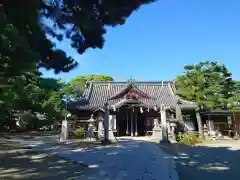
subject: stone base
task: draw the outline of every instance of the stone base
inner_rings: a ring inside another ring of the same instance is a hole
[[[102,130],[99,130],[97,135],[97,139],[101,141],[104,140],[104,130],[100,131]]]
[[[108,140],[109,138],[108,142],[109,141],[112,143],[116,143],[117,141],[114,135],[112,130],[109,130],[109,132],[108,137],[109,135]],[[100,142],[109,143],[104,141],[106,141],[104,137],[104,134],[103,136],[101,135],[102,136],[98,136],[98,140],[102,141]]]
[[[87,141],[96,141],[98,139],[95,137],[96,138],[88,137],[84,140]]]
[[[102,140],[101,143],[103,145],[109,145],[113,143],[109,140]]]
[[[172,143],[168,140],[160,140],[159,143],[163,144],[170,143]]]
[[[117,142],[117,141],[114,135],[112,130],[110,130],[109,133],[109,140],[114,143]]]
[[[87,134],[86,139],[97,139],[97,137],[96,136],[92,134],[93,135],[88,135]]]
[[[153,129],[153,133],[151,137],[151,140],[158,143],[162,140],[162,130],[160,129]]]

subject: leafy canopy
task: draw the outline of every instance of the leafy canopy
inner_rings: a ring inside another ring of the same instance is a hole
[[[72,93],[76,90],[71,87],[83,86],[73,82],[67,92],[64,92],[67,88],[62,87],[57,80],[51,79],[41,79],[38,69],[41,67],[48,69],[53,69],[55,73],[64,72],[68,72],[77,66],[76,60],[69,56],[63,51],[56,48],[52,40],[62,41],[66,38],[70,39],[71,45],[78,53],[82,54],[89,48],[102,48],[104,44],[104,40],[103,36],[106,32],[105,27],[110,26],[122,25],[130,15],[142,5],[152,2],[154,0],[80,0],[76,1],[72,0],[23,0],[19,1],[13,0],[0,0],[0,97],[1,118],[3,112],[11,110],[24,110],[31,109],[32,111],[49,112],[55,112],[59,111],[61,100],[60,95],[66,93]],[[59,84],[57,89],[55,84]],[[98,77],[89,77],[93,79]]]
[[[225,66],[217,63],[218,62],[205,61],[201,61],[200,63],[193,65],[188,65],[184,67],[185,71],[183,75],[177,77],[176,82],[177,90],[179,95],[188,100],[195,101],[200,109],[207,109],[226,108],[226,107],[234,93],[234,83],[232,79],[232,75]]]
[[[80,0],[76,1],[72,0],[23,0],[19,1],[13,0],[1,0],[0,5],[0,52],[1,68],[9,67],[16,68],[11,72],[19,74],[33,68],[32,66],[42,67],[55,70],[56,73],[63,72],[67,72],[77,66],[77,62],[72,57],[68,57],[64,51],[55,48],[55,44],[47,38],[47,34],[52,38],[60,41],[66,38],[70,39],[72,47],[76,49],[78,53],[83,54],[87,48],[103,48],[104,40],[103,36],[106,31],[104,26],[114,26],[123,24],[133,11],[134,11],[142,5],[154,1],[152,0]],[[48,23],[48,19],[53,23]],[[6,74],[6,69],[2,71]]]
[[[68,95],[71,100],[76,100],[82,97],[86,86],[87,81],[93,81],[91,80],[100,81],[113,81],[113,78],[111,76],[99,74],[89,74],[91,75],[79,76],[78,76],[69,81],[64,88],[62,90],[63,93]]]

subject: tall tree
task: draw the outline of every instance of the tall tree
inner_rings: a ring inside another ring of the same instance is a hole
[[[239,80],[235,80],[234,82],[233,89],[233,95],[229,98],[230,100],[229,105],[230,103],[231,108],[230,106],[231,109],[239,110],[240,108],[240,82]]]
[[[24,0],[20,1],[12,0],[0,0],[0,106],[9,105],[17,107],[18,98],[20,98],[19,94],[27,92],[31,86],[33,89],[33,84],[37,83],[36,76],[39,67],[43,67],[47,69],[53,69],[55,73],[64,72],[68,72],[77,66],[77,62],[72,57],[68,57],[65,52],[56,48],[55,45],[47,36],[51,36],[51,39],[60,41],[66,38],[70,39],[71,44],[80,54],[84,53],[87,48],[102,48],[104,43],[103,35],[106,31],[104,26],[111,26],[122,25],[131,14],[142,5],[153,2],[153,0],[82,0],[75,1],[73,0]],[[25,86],[30,83],[29,87]]]
[[[85,90],[87,81],[94,81],[92,80],[99,81],[113,81],[113,78],[111,76],[99,74],[92,74],[88,75],[78,76],[74,78],[63,88],[61,92],[70,96],[70,99],[75,100],[82,97],[84,90]]]
[[[125,21],[130,14],[142,5],[153,1],[151,0],[80,0],[76,1],[72,0],[24,0],[20,1],[10,0],[0,0],[0,55],[1,65],[13,66],[17,69],[26,71],[33,62],[39,67],[44,67],[48,69],[54,69],[56,73],[63,71],[63,72],[67,72],[76,67],[77,63],[72,57],[68,57],[64,51],[55,48],[54,43],[47,38],[46,33],[55,39],[60,40],[68,37],[71,41],[71,45],[81,54],[88,48],[103,48],[104,40],[103,36],[106,31],[104,26],[114,26],[124,24]],[[18,63],[19,67],[14,65]],[[50,24],[48,20],[52,22]]]
[[[125,23],[126,19],[130,16],[132,12],[138,9],[141,5],[153,2],[155,0],[80,0],[76,1],[72,0],[52,0],[54,1],[43,0],[41,3],[41,16],[49,18],[54,21],[54,26],[64,31],[60,34],[55,28],[47,26],[48,32],[55,37],[62,37],[64,32],[68,38],[72,41],[72,46],[77,49],[78,53],[83,53],[86,49],[91,48],[103,48],[104,40],[103,35],[106,33],[105,26],[112,26],[121,25]]]
[[[194,65],[188,65],[184,67],[185,71],[183,75],[177,77],[176,80],[177,91],[179,95],[188,100],[194,101],[198,105],[197,114],[197,118],[199,130],[201,134],[203,133],[202,128],[202,124],[199,112],[205,109],[210,109],[225,108],[229,101],[229,99],[233,94],[233,90],[234,84],[232,80],[231,74],[225,66],[221,65],[216,62],[205,61]]]

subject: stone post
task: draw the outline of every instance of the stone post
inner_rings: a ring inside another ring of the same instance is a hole
[[[104,125],[104,139],[105,143],[109,143],[109,104],[107,103],[105,103],[104,108],[105,112],[104,113],[104,123],[103,121]]]
[[[166,109],[164,105],[162,104],[160,107],[161,120],[162,130],[162,140],[160,142],[164,143],[168,143],[169,142],[168,135],[168,130],[166,116]]]
[[[109,125],[109,105],[107,102],[104,107],[105,112],[104,115],[104,140],[101,142],[105,145],[110,144],[112,142],[116,142],[116,139],[110,126]]]
[[[196,116],[198,127],[199,135],[203,138],[204,138],[203,127],[203,125],[200,113],[200,109],[198,107],[196,110]]]
[[[176,124],[172,122],[170,124],[171,140],[172,142],[176,142],[175,129]]]
[[[115,138],[113,130],[114,130],[114,120],[115,120],[112,115],[109,115],[109,129],[108,138],[110,142],[116,142],[116,138]]]
[[[104,141],[104,128],[103,121],[104,119],[101,115],[98,120],[98,140],[102,141],[103,139]]]
[[[63,142],[67,140],[68,138],[68,123],[66,119],[62,121],[62,124],[60,136],[60,141]]]

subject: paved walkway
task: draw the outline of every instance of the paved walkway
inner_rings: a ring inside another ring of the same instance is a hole
[[[85,180],[89,179],[104,180],[178,180],[178,176],[175,170],[174,164],[166,154],[154,144],[150,142],[137,140],[126,139],[125,141],[123,138],[117,146],[97,147],[90,149],[85,150],[80,148],[73,149],[67,146],[58,145],[52,146],[54,145],[43,140],[35,141],[25,140],[24,143],[28,145],[36,145],[35,150],[58,154],[56,155],[72,160],[84,163],[89,165],[90,169],[91,170],[84,174],[78,179]]]
[[[5,138],[0,137],[0,179],[3,180],[52,180],[57,178],[57,180],[65,180],[67,179],[76,180],[80,178],[78,177],[85,173],[86,168],[80,165],[64,159],[47,153],[35,152],[23,147],[20,143],[10,143],[4,139]]]
[[[225,180],[227,179],[232,180],[239,179],[240,175],[240,165],[239,161],[240,157],[240,141],[232,140],[219,140],[210,142],[201,145],[195,146],[173,145],[165,146],[161,146],[161,148],[169,153],[171,153],[174,158],[176,162],[177,170],[179,174],[179,180],[211,180],[215,179],[220,180]]]

